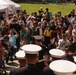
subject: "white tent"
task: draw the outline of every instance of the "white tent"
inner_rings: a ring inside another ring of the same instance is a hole
[[[5,2],[7,1],[1,0],[0,1],[0,5],[10,6],[14,6],[14,4],[10,3]]]
[[[15,9],[15,5],[11,3],[7,2],[3,0],[0,0],[0,6],[4,7],[2,6],[4,6],[8,7],[7,12],[8,10],[7,15],[8,13],[10,10],[10,9],[14,10]],[[13,11],[13,13],[14,13],[14,12]]]
[[[6,6],[4,6],[0,5],[0,12],[7,12],[8,7]]]
[[[10,0],[2,0],[6,2],[6,3],[13,4],[14,5],[16,10],[20,9],[21,11],[21,6],[18,4]]]
[[[8,11],[7,13],[8,15],[11,10],[13,14],[16,13],[16,10],[21,10],[21,6],[18,4],[10,0],[0,0],[0,6],[4,6],[8,7],[7,11]]]

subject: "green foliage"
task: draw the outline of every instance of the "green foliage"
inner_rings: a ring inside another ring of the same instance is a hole
[[[49,8],[49,11],[53,13],[53,14],[60,11],[62,12],[62,15],[68,15],[66,14],[70,13],[71,10],[74,9],[76,10],[76,5],[72,4],[30,4],[20,3],[20,5],[21,5],[23,10],[26,10],[28,14],[31,14],[31,12],[35,12],[36,11],[37,13],[41,6],[42,7],[43,7],[44,12],[46,8]]]

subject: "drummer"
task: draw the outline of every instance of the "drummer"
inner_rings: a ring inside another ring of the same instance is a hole
[[[27,65],[26,66],[16,70],[11,71],[10,74],[11,75],[45,75],[45,73],[37,68],[36,65],[36,63],[38,59],[38,53],[41,49],[41,47],[37,45],[33,44],[30,44],[22,46],[22,50],[24,50],[26,54],[26,63]]]

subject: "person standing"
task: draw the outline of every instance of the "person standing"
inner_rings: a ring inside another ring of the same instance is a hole
[[[71,55],[69,51],[70,47],[68,46],[66,46],[65,51],[64,49],[65,55],[61,58],[64,60],[68,60],[72,62],[74,62],[74,59],[72,53]]]
[[[16,41],[19,36],[19,35],[15,29],[11,29],[9,35],[8,34],[9,40],[9,41],[11,44],[13,48],[12,50],[12,54],[14,54],[16,52],[17,48]],[[15,34],[14,35],[14,33],[15,33]]]
[[[5,55],[4,50],[1,42],[1,38],[0,41],[0,67],[1,69],[4,64],[4,53]]]

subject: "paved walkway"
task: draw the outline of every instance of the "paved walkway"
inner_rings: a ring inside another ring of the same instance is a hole
[[[5,65],[5,69],[8,74],[9,74],[10,71],[14,69],[19,68],[19,65],[18,60],[14,60],[13,62],[9,61],[8,66],[6,63]]]

